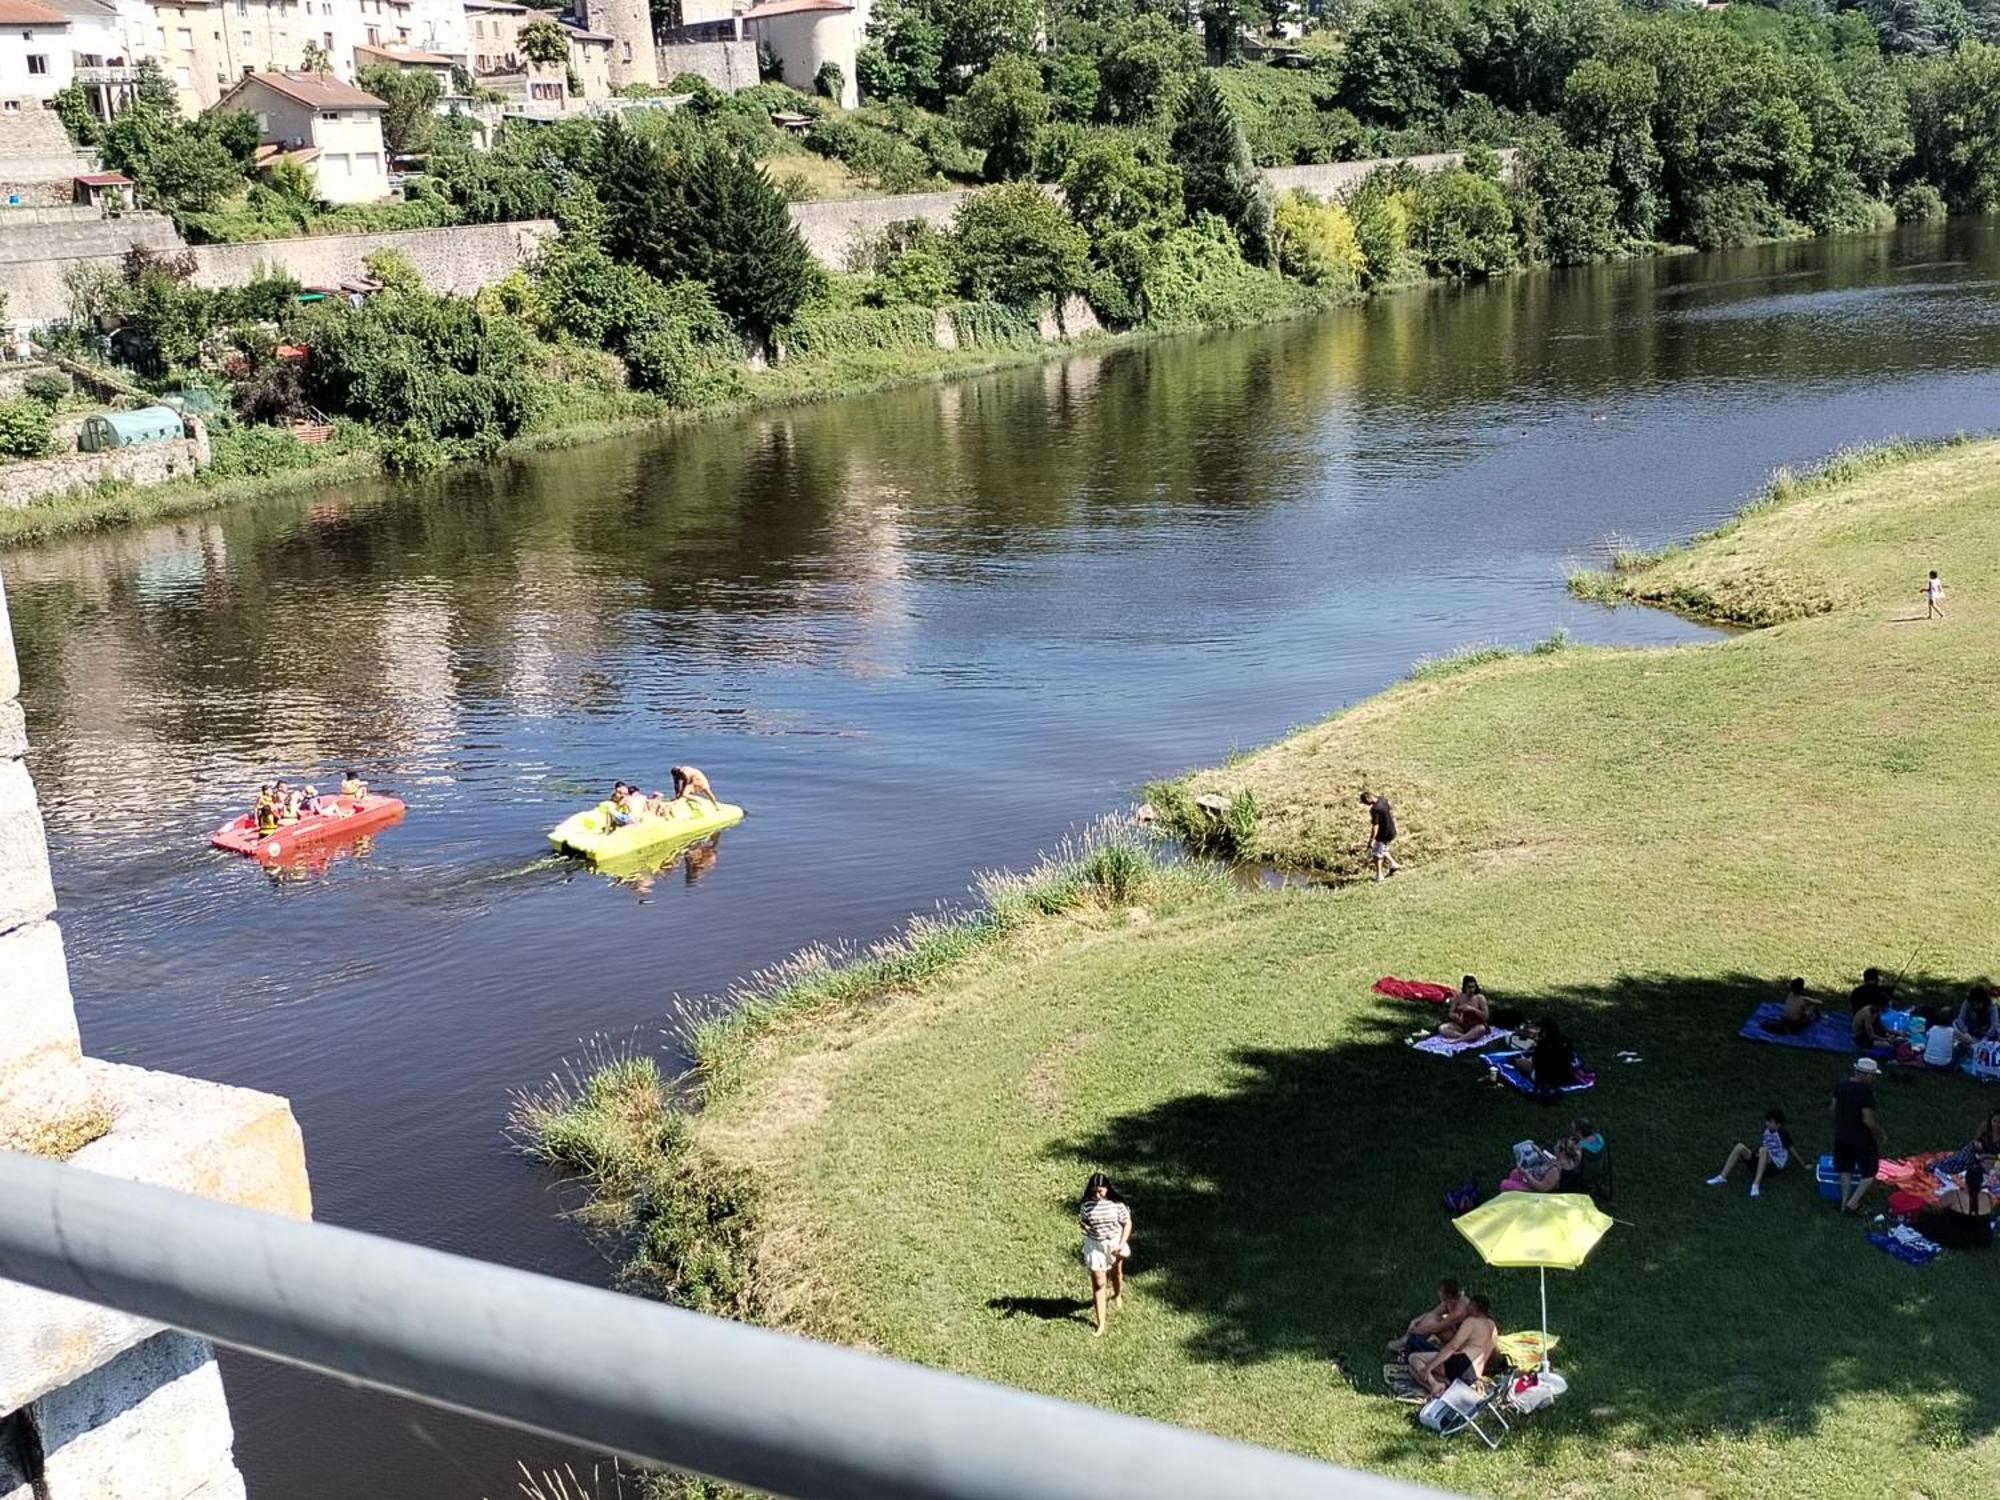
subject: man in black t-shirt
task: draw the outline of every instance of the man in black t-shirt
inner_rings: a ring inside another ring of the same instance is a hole
[[[1375,879],[1378,884],[1389,874],[1397,873],[1401,867],[1389,850],[1398,832],[1390,802],[1386,797],[1376,793],[1365,791],[1359,797],[1360,803],[1370,809],[1370,829],[1368,853],[1375,863]]]
[[[1833,1126],[1833,1165],[1839,1176],[1842,1212],[1857,1212],[1868,1189],[1874,1184],[1885,1136],[1875,1114],[1873,1087],[1881,1069],[1873,1058],[1863,1057],[1856,1061],[1853,1074],[1836,1087],[1828,1107]],[[1859,1178],[1850,1194],[1850,1178]]]
[[[1879,969],[1871,967],[1864,970],[1861,984],[1850,992],[1850,1002],[1851,1014],[1858,1013],[1866,1006],[1871,1004],[1880,1009],[1889,1007],[1894,1001],[1894,988],[1883,984]]]

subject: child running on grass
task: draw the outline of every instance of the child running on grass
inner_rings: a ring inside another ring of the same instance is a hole
[[[1924,591],[1927,608],[1926,619],[1944,619],[1944,612],[1941,607],[1944,591],[1939,575],[1936,570],[1930,570]]]
[[[1787,1167],[1793,1144],[1782,1109],[1767,1110],[1759,1146],[1754,1153],[1745,1143],[1739,1142],[1734,1145],[1721,1171],[1707,1180],[1710,1186],[1725,1185],[1733,1171],[1740,1163],[1754,1159],[1757,1167],[1748,1193],[1752,1197],[1761,1196],[1761,1187],[1767,1171],[1781,1170]]]

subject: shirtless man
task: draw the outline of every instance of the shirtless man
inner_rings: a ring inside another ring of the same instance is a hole
[[[1470,1310],[1451,1339],[1436,1354],[1415,1354],[1409,1360],[1412,1373],[1422,1380],[1433,1395],[1441,1395],[1454,1380],[1462,1380],[1469,1385],[1477,1384],[1493,1354],[1497,1337],[1497,1326],[1490,1316],[1490,1308],[1484,1296],[1473,1294],[1467,1298]]]
[[[704,798],[713,805],[720,805],[703,771],[688,764],[672,767],[671,773],[673,780],[673,795],[675,799],[698,796]]]
[[[1410,1321],[1404,1335],[1387,1345],[1389,1354],[1402,1357],[1435,1349],[1440,1342],[1450,1337],[1470,1312],[1470,1304],[1455,1279],[1445,1278],[1438,1283],[1439,1302]]]

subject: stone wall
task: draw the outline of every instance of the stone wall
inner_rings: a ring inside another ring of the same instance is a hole
[[[195,423],[198,437],[96,453],[71,452],[48,458],[0,463],[0,508],[19,509],[41,499],[92,487],[105,481],[126,481],[143,487],[191,474],[209,462],[209,441],[199,422]],[[0,1113],[4,1113],[4,1096],[0,1096]]]
[[[96,209],[71,206],[61,208],[19,209],[0,212],[0,264],[47,260],[120,256],[134,245],[175,252],[186,247],[169,216],[141,211],[109,218]],[[11,285],[12,270],[0,271],[0,285]]]
[[[270,1095],[84,1058],[80,1047],[39,808],[28,773],[17,664],[0,589],[0,1018],[0,1145],[66,1156],[72,1166],[297,1217],[311,1215],[301,1134],[285,1100]],[[233,1462],[233,1434],[218,1368],[206,1343],[125,1313],[0,1281],[0,1453],[0,1498],[15,1500],[240,1500],[244,1487]]]
[[[194,248],[196,284],[214,288],[244,284],[263,268],[287,272],[306,285],[330,285],[365,275],[364,257],[379,249],[395,249],[410,258],[427,286],[440,291],[471,293],[502,279],[526,260],[534,248],[557,231],[552,221],[541,220],[447,228],[304,237]],[[73,256],[11,263],[0,276],[9,291],[8,317],[38,322],[62,318],[68,305],[61,276],[68,265],[86,263],[116,268],[126,246],[114,253]]]
[[[755,86],[760,81],[755,43],[745,40],[713,42],[660,44],[656,49],[659,83],[665,87],[678,73],[689,72],[699,75],[719,89],[730,92]]]
[[[892,223],[916,218],[944,228],[973,189],[963,189],[943,192],[801,202],[791,206],[792,217],[813,255],[825,265],[838,270],[852,269],[855,252]],[[1458,152],[1265,169],[1264,176],[1276,192],[1299,187],[1325,196],[1348,190],[1375,168],[1400,160],[1426,171],[1457,164],[1463,158]],[[1497,153],[1511,169],[1513,150]]]

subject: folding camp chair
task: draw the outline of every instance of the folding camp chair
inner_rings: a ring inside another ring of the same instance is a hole
[[[1511,1429],[1503,1413],[1504,1399],[1509,1388],[1505,1378],[1490,1381],[1484,1395],[1462,1381],[1454,1381],[1445,1392],[1419,1411],[1418,1421],[1444,1439],[1470,1429],[1490,1449],[1497,1449],[1501,1440]],[[1481,1421],[1497,1424],[1498,1434],[1490,1433]]]

